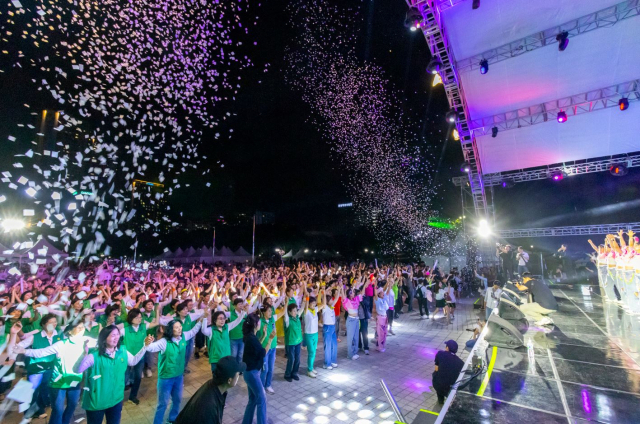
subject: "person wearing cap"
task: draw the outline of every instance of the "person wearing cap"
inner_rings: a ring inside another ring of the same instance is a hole
[[[452,386],[456,381],[465,363],[456,355],[458,348],[458,344],[453,340],[449,340],[445,342],[445,350],[437,352],[435,359],[435,370],[432,375],[432,383],[433,387],[436,391],[439,403],[443,404],[445,398],[448,394]]]
[[[225,356],[218,360],[217,365],[213,372],[213,378],[208,381],[194,394],[174,421],[174,424],[222,424],[223,420],[223,414],[228,390],[237,385],[240,373],[245,372],[246,368],[245,364],[236,360],[233,356]]]

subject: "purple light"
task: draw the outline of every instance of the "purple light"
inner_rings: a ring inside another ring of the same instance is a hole
[[[567,114],[563,111],[559,111],[557,115],[557,120],[559,123],[563,123],[567,121]]]
[[[592,410],[591,407],[591,403],[588,392],[585,388],[581,390],[582,402],[583,410],[584,410],[586,414],[590,414]]]

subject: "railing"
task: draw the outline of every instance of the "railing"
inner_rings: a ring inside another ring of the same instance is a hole
[[[385,394],[396,416],[396,421],[400,423],[406,423],[406,421],[395,400],[395,399],[389,390],[386,384],[381,378],[380,383]]]

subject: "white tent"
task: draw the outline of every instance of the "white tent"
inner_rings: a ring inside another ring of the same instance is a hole
[[[234,255],[237,256],[243,256],[241,257],[248,256],[252,256],[242,247],[240,247],[235,253]]]

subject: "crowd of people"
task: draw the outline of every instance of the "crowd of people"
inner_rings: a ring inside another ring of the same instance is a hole
[[[427,319],[441,312],[447,323],[452,322],[462,285],[457,271],[445,275],[424,265],[322,264],[298,263],[290,266],[266,264],[252,267],[193,265],[186,267],[120,269],[106,263],[74,270],[63,268],[52,274],[45,271],[27,278],[14,273],[0,285],[1,326],[0,331],[1,393],[6,393],[23,373],[34,391],[32,401],[23,408],[25,418],[46,417],[49,406],[49,424],[69,424],[80,398],[89,424],[119,424],[126,391],[128,402],[137,405],[141,380],[157,375],[157,401],[154,424],[163,424],[169,407],[168,423],[175,423],[179,416],[185,375],[193,358],[206,357],[211,366],[212,381],[194,403],[207,399],[224,403],[224,392],[235,385],[240,372],[248,388],[249,397],[243,423],[267,423],[267,395],[276,393],[272,385],[277,341],[283,344],[287,361],[284,379],[292,383],[300,379],[301,347],[307,350],[306,378],[317,378],[315,357],[319,345],[323,373],[338,368],[338,341],[347,344],[347,360],[357,361],[361,354],[370,355],[368,329],[371,320],[375,326],[375,350],[385,353],[387,337],[394,335],[393,324],[407,304],[410,313],[416,298],[421,318]]]

